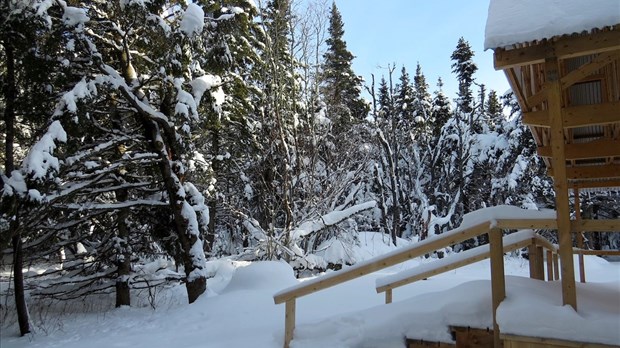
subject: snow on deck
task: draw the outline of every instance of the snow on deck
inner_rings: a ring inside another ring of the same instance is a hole
[[[508,277],[506,299],[500,304],[497,314],[497,320],[501,333],[537,337],[604,344],[620,346],[620,290],[617,282],[599,283],[577,283],[577,311],[568,305],[562,306],[561,287],[561,282],[546,282],[524,278]],[[614,279],[611,274],[610,280]]]
[[[487,19],[485,35],[485,50],[538,40],[551,38],[555,36],[584,32],[620,24],[620,0],[491,0]]]
[[[45,306],[41,317],[33,315],[33,321],[44,320],[43,326],[34,326],[34,333],[20,338],[16,320],[5,320],[0,328],[0,348],[79,348],[140,347],[157,348],[184,347],[188,348],[233,347],[281,348],[284,337],[284,306],[273,305],[272,293],[297,282],[290,267],[283,262],[236,262],[228,260],[209,261],[209,269],[213,276],[208,282],[208,292],[191,305],[187,304],[185,285],[158,289],[156,311],[148,306],[148,293],[132,292],[132,306],[100,312],[80,299],[67,311],[66,303]],[[435,277],[399,288],[394,294],[395,303],[383,304],[383,297],[376,294],[374,286],[376,278],[390,273],[386,271],[359,278],[333,288],[301,298],[297,303],[297,325],[292,347],[299,348],[331,347],[348,348],[372,347],[402,348],[404,336],[432,341],[451,341],[449,325],[489,327],[492,322],[489,261],[485,260]],[[505,258],[507,297],[500,307],[500,322],[503,332],[516,333],[526,329],[546,337],[563,336],[582,340],[620,345],[620,263],[610,263],[598,257],[587,255],[585,259],[588,284],[576,284],[579,309],[576,313],[561,304],[561,283],[527,279],[529,268],[523,258],[509,257]],[[9,274],[0,272],[0,291],[7,291]],[[34,303],[29,302],[31,313],[35,310]],[[368,252],[374,250],[374,245],[368,244]],[[55,317],[62,310],[62,318]]]
[[[409,285],[399,290],[396,294],[401,300],[355,312],[347,313],[310,323],[298,325],[292,345],[296,348],[327,347],[402,347],[403,336],[433,342],[453,343],[449,328],[455,326],[483,328],[492,327],[491,281],[487,279],[470,280],[448,289],[427,292],[414,296],[404,295],[417,287],[432,286],[444,279],[453,278],[455,273],[441,275],[437,278]],[[617,267],[597,257],[589,257],[587,261],[593,267],[607,268],[609,282],[577,283],[577,292],[579,309],[576,313],[570,306],[562,306],[561,291],[561,282],[547,282],[520,276],[506,276],[507,296],[498,309],[498,320],[501,333],[615,345],[620,345],[620,294],[618,287]],[[488,260],[457,270],[462,273],[474,268],[488,273]],[[302,316],[304,311],[299,311],[298,315]],[[605,277],[601,274],[600,282]]]

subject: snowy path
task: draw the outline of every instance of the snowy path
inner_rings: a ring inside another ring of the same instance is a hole
[[[16,337],[17,328],[3,328],[0,343],[1,348],[28,347],[70,348],[137,347],[161,348],[168,347],[221,347],[244,346],[272,348],[281,347],[284,327],[284,306],[274,305],[272,296],[275,292],[296,283],[289,265],[277,262],[260,262],[251,264],[238,264],[238,269],[223,263],[217,277],[211,280],[209,296],[200,298],[194,305],[175,304],[178,298],[184,299],[184,288],[178,286],[165,296],[160,308],[154,311],[149,308],[124,308],[97,314],[77,314],[64,320],[62,324],[51,325],[62,330],[51,330],[46,334],[40,330],[35,334],[22,338]],[[439,330],[422,332],[424,327],[432,329],[435,324],[445,323],[448,317],[453,321],[459,321],[458,307],[465,319],[473,313],[482,326],[490,320],[489,313],[484,313],[491,301],[485,291],[489,277],[489,261],[483,261],[470,266],[394,290],[394,305],[383,305],[384,297],[375,292],[375,279],[402,270],[402,265],[355,280],[300,299],[297,308],[298,325],[293,347],[402,347],[403,335],[411,331],[410,324],[418,325],[416,335],[444,339],[447,332]],[[620,285],[620,263],[610,264],[590,256],[586,262],[590,266],[587,279],[593,282],[616,282],[611,286]],[[528,272],[527,261],[509,257],[506,261],[507,275],[527,276]],[[453,306],[453,302],[465,295],[474,299],[466,306]],[[523,286],[529,279],[509,277],[509,285]]]

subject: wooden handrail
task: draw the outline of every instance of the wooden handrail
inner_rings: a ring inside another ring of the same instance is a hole
[[[378,279],[376,290],[378,294],[405,285],[436,275],[443,273],[486,259],[490,258],[490,245],[486,244],[460,253],[453,257],[447,257],[388,277]],[[514,234],[503,237],[503,251],[504,253],[523,248],[532,245],[540,246],[554,253],[557,253],[557,247],[544,238],[532,232],[528,233],[518,232]],[[388,297],[386,293],[386,303],[391,303],[391,293],[389,294],[390,301],[387,301]],[[517,233],[521,233],[522,235],[518,237]]]
[[[584,255],[592,255],[601,256],[605,255],[614,256],[619,256],[620,254],[620,250],[592,250],[578,249],[574,249],[573,253],[575,254]]]
[[[616,232],[620,231],[620,219],[602,219],[598,220],[586,219],[582,219],[578,221],[574,220],[571,221],[571,229],[573,233],[588,232]]]
[[[555,220],[543,218],[537,219],[516,219],[493,219],[466,226],[463,225],[453,230],[429,238],[420,242],[391,252],[357,264],[342,270],[309,280],[283,290],[274,295],[275,304],[286,303],[285,314],[285,334],[284,347],[288,348],[293,336],[295,324],[295,303],[296,299],[342,283],[406,261],[458,243],[490,232],[494,230],[499,231],[503,229],[530,229],[534,228],[545,229],[553,229],[558,227]],[[545,243],[534,237],[535,244],[542,243],[545,248],[555,248],[550,242]],[[498,238],[501,245],[502,238]]]
[[[586,232],[615,232],[620,231],[620,219],[580,219],[579,221],[573,220],[571,222],[571,230],[573,233]],[[502,229],[557,229],[557,221],[554,219],[502,219],[497,220],[496,227]]]
[[[286,289],[274,295],[274,300],[275,304],[285,303],[286,301],[307,295],[374,272],[389,267],[434,251],[486,233],[490,230],[491,223],[487,221],[476,225],[465,228],[458,228],[440,235],[434,236],[411,246],[405,247],[367,261],[359,263],[353,266],[312,279]]]
[[[490,258],[490,245],[486,244],[457,254],[456,257],[447,257],[394,275],[383,279],[395,279],[387,282],[382,282],[382,278],[377,280],[376,292],[380,293],[436,275],[443,273]],[[533,244],[539,245],[542,244],[552,246],[548,249],[555,251],[555,247],[543,238],[536,235],[528,234],[520,238],[516,238],[509,239],[512,235],[503,237],[504,244],[503,249],[504,253],[523,248]]]

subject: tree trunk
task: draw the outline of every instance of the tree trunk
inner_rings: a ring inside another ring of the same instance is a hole
[[[14,48],[10,44],[10,39],[5,37],[3,46],[6,54],[6,70],[4,90],[5,103],[4,118],[6,130],[5,137],[5,174],[10,177],[11,173],[14,169],[14,163],[13,148],[15,133],[15,126],[14,128],[15,116],[14,105],[16,97]]]
[[[144,128],[145,136],[153,151],[160,155],[160,170],[173,214],[175,226],[175,231],[181,245],[183,262],[186,275],[186,287],[189,303],[193,303],[200,295],[206,291],[206,276],[200,271],[204,266],[204,253],[201,236],[190,229],[189,221],[183,214],[184,206],[187,202],[183,185],[183,174],[178,172],[182,169],[173,167],[173,162],[178,161],[181,157],[177,135],[174,129],[167,121],[157,122],[142,107],[136,100],[149,104],[150,102],[141,90],[133,91],[121,90],[127,100],[137,111],[135,115]],[[135,71],[131,64],[130,51],[126,45],[119,56],[123,69],[122,75],[129,85],[134,84]],[[165,116],[174,114],[170,99],[169,93],[165,91],[164,101],[160,104],[160,110]],[[202,258],[195,254],[196,250],[193,248],[196,243],[200,243],[200,252],[203,253]]]
[[[115,286],[116,288],[116,307],[126,306],[130,306],[130,295],[129,276],[131,272],[131,257],[129,241],[129,233],[126,220],[128,218],[129,212],[127,208],[122,208],[119,212],[117,217],[118,233],[118,237],[123,240],[121,247],[119,258],[117,261],[117,277]],[[119,202],[126,201],[128,194],[126,189],[117,190],[117,198]]]
[[[14,169],[14,150],[13,146],[15,133],[15,112],[14,108],[16,96],[15,66],[14,49],[10,44],[11,39],[6,36],[3,40],[3,45],[6,56],[6,70],[4,90],[5,103],[4,118],[6,130],[5,153],[5,174],[10,177]],[[22,336],[30,332],[29,322],[29,318],[24,290],[23,265],[23,255],[21,233],[17,232],[19,223],[16,215],[19,211],[16,208],[19,204],[16,196],[12,203],[12,210],[15,218],[11,224],[13,255],[14,282],[15,300],[20,332]]]
[[[23,255],[21,234],[17,233],[12,239],[14,263],[14,285],[16,309],[17,310],[20,333],[23,336],[30,332],[29,319],[28,311],[25,296],[23,270]]]

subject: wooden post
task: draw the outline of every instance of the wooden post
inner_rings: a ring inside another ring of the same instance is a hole
[[[529,245],[528,248],[529,259],[530,277],[533,279],[544,280],[544,272],[543,257],[542,248],[533,243],[533,244]]]
[[[295,315],[296,299],[292,299],[285,302],[285,331],[284,348],[290,348],[290,342],[292,341],[295,327]]]
[[[537,272],[540,280],[545,280],[544,263],[544,258],[545,252],[544,254],[544,249],[542,246],[536,246],[538,258],[536,266],[537,268]]]
[[[551,250],[546,250],[546,257],[547,277],[547,281],[553,281],[554,279],[553,259],[553,251]]]
[[[575,218],[578,226],[581,219],[580,202],[579,189],[576,185],[573,189],[574,195],[574,200]],[[580,253],[578,256],[579,270],[580,280],[581,284],[586,282],[585,277],[585,268],[584,255]],[[576,237],[577,241],[577,246],[580,250],[584,248],[584,240],[582,231],[576,231],[577,233]]]
[[[501,347],[500,331],[497,322],[497,310],[500,304],[506,298],[504,267],[503,242],[502,237],[502,229],[495,229],[490,230],[489,234],[491,265],[491,275],[492,295],[493,313],[494,347]]]
[[[553,253],[553,262],[554,276],[554,280],[558,280],[560,279],[559,266],[559,256],[557,253]]]
[[[392,289],[387,289],[385,292],[385,303],[387,304],[392,303]]]
[[[547,104],[550,120],[550,141],[552,149],[552,156],[551,160],[554,176],[554,186],[556,197],[556,209],[558,229],[559,252],[561,263],[562,296],[564,305],[570,305],[577,311],[577,303],[574,271],[572,235],[568,194],[568,185],[566,164],[564,131],[562,111],[563,104],[559,62],[558,57],[550,57],[545,59],[545,78],[547,86]]]

